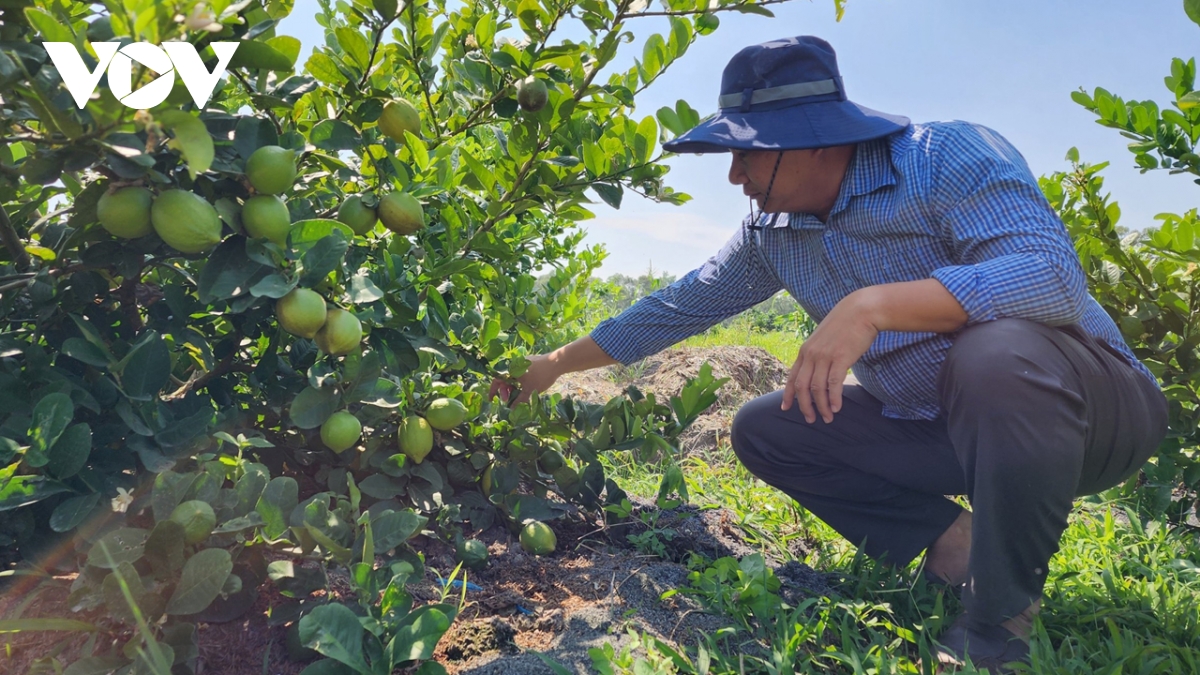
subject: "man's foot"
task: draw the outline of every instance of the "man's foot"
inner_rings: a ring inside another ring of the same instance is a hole
[[[964,510],[943,534],[927,550],[924,568],[927,576],[939,579],[944,583],[956,588],[966,583],[968,576],[971,542],[972,513]]]
[[[1003,625],[980,627],[971,625],[963,613],[938,640],[936,645],[937,673],[954,673],[966,665],[968,658],[975,669],[987,668],[994,675],[1008,675],[1013,672],[1009,664],[1017,662],[1029,663],[1029,647],[1026,639],[1013,633]]]

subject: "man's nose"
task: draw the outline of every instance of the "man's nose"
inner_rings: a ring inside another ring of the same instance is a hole
[[[747,177],[745,172],[743,163],[736,153],[730,153],[731,158],[731,162],[728,174],[728,179],[731,184],[736,185],[741,185],[747,181]]]

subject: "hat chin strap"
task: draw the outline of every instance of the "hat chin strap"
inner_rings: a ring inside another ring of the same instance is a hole
[[[773,186],[784,151],[779,150],[777,157],[764,199],[763,206],[765,208],[769,201]],[[751,225],[755,224],[765,211],[760,209],[758,216],[754,216],[754,203],[752,198],[750,198],[750,205]]]

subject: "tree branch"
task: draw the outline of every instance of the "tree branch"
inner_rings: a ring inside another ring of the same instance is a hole
[[[24,271],[30,267],[30,259],[22,241],[13,228],[6,210],[0,205],[0,241],[9,251],[11,257],[19,270]]]
[[[741,11],[739,7],[747,5],[759,7],[768,5],[781,4],[792,0],[762,0],[761,2],[745,3],[742,5],[736,5],[699,10],[652,11],[618,15],[618,21],[630,18],[635,18],[655,16],[685,16],[711,14],[718,12]]]

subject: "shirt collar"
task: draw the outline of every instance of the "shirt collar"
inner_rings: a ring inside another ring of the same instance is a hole
[[[896,185],[897,181],[891,160],[891,151],[890,138],[885,138],[859,143],[850,164],[834,205],[830,212],[830,217],[846,208],[852,198],[868,194],[888,186]],[[818,229],[825,226],[815,216],[799,213],[791,213],[787,218],[774,217],[759,221],[766,227],[791,227],[799,229]]]

